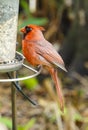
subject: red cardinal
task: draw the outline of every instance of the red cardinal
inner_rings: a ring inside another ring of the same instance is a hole
[[[21,33],[22,31],[23,33],[22,48],[24,56],[25,56],[29,63],[33,65],[34,66],[41,65],[46,69],[48,70],[52,77],[54,81],[56,88],[60,103],[61,108],[63,109],[64,105],[63,97],[62,92],[60,86],[59,79],[58,81],[57,71],[56,67],[59,67],[65,71],[66,71],[64,63],[61,57],[56,51],[52,45],[51,43],[50,43],[46,40],[45,39],[42,32],[42,31],[46,30],[44,28],[36,25],[29,25],[21,29]]]

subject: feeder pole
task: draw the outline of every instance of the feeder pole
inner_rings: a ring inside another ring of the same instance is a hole
[[[17,116],[16,111],[17,113],[16,106],[16,89],[12,83],[11,90],[12,97],[11,95],[12,99],[11,97],[12,105],[12,130],[17,130]],[[16,78],[16,71],[14,71],[12,72],[13,78]]]

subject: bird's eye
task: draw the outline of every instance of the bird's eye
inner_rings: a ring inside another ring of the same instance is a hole
[[[26,33],[30,32],[31,30],[32,32],[32,28],[27,26],[24,28],[26,29]]]

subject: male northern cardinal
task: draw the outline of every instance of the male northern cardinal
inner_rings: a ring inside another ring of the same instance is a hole
[[[61,57],[56,51],[52,45],[51,43],[50,43],[46,40],[45,39],[42,32],[42,31],[46,30],[43,27],[35,25],[28,25],[21,29],[21,33],[22,31],[23,33],[22,48],[24,56],[25,56],[28,62],[34,66],[41,65],[46,69],[48,70],[52,77],[54,81],[56,87],[57,93],[58,94],[61,108],[63,109],[64,105],[63,97],[62,92],[61,90],[59,81],[57,75],[57,71],[56,67],[59,67],[65,71],[66,71],[64,63]]]

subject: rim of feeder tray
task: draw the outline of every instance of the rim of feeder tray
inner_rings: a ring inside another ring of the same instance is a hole
[[[9,62],[4,62],[0,64],[0,72],[6,72],[15,71],[21,68],[22,66],[29,70],[32,70],[30,71],[34,72],[34,74],[27,76],[26,76],[19,78],[5,79],[0,79],[0,82],[7,82],[20,81],[35,77],[36,76],[39,74],[40,74],[42,67],[43,66],[39,66],[38,69],[38,70],[31,68],[33,67],[28,66],[25,64],[23,64],[24,58],[24,57],[21,53],[17,52],[16,51],[16,55],[14,60]]]
[[[16,55],[14,59],[10,61],[2,62],[0,62],[0,72],[7,72],[14,71],[20,69],[24,60],[24,57],[21,53],[17,52],[16,51]]]

